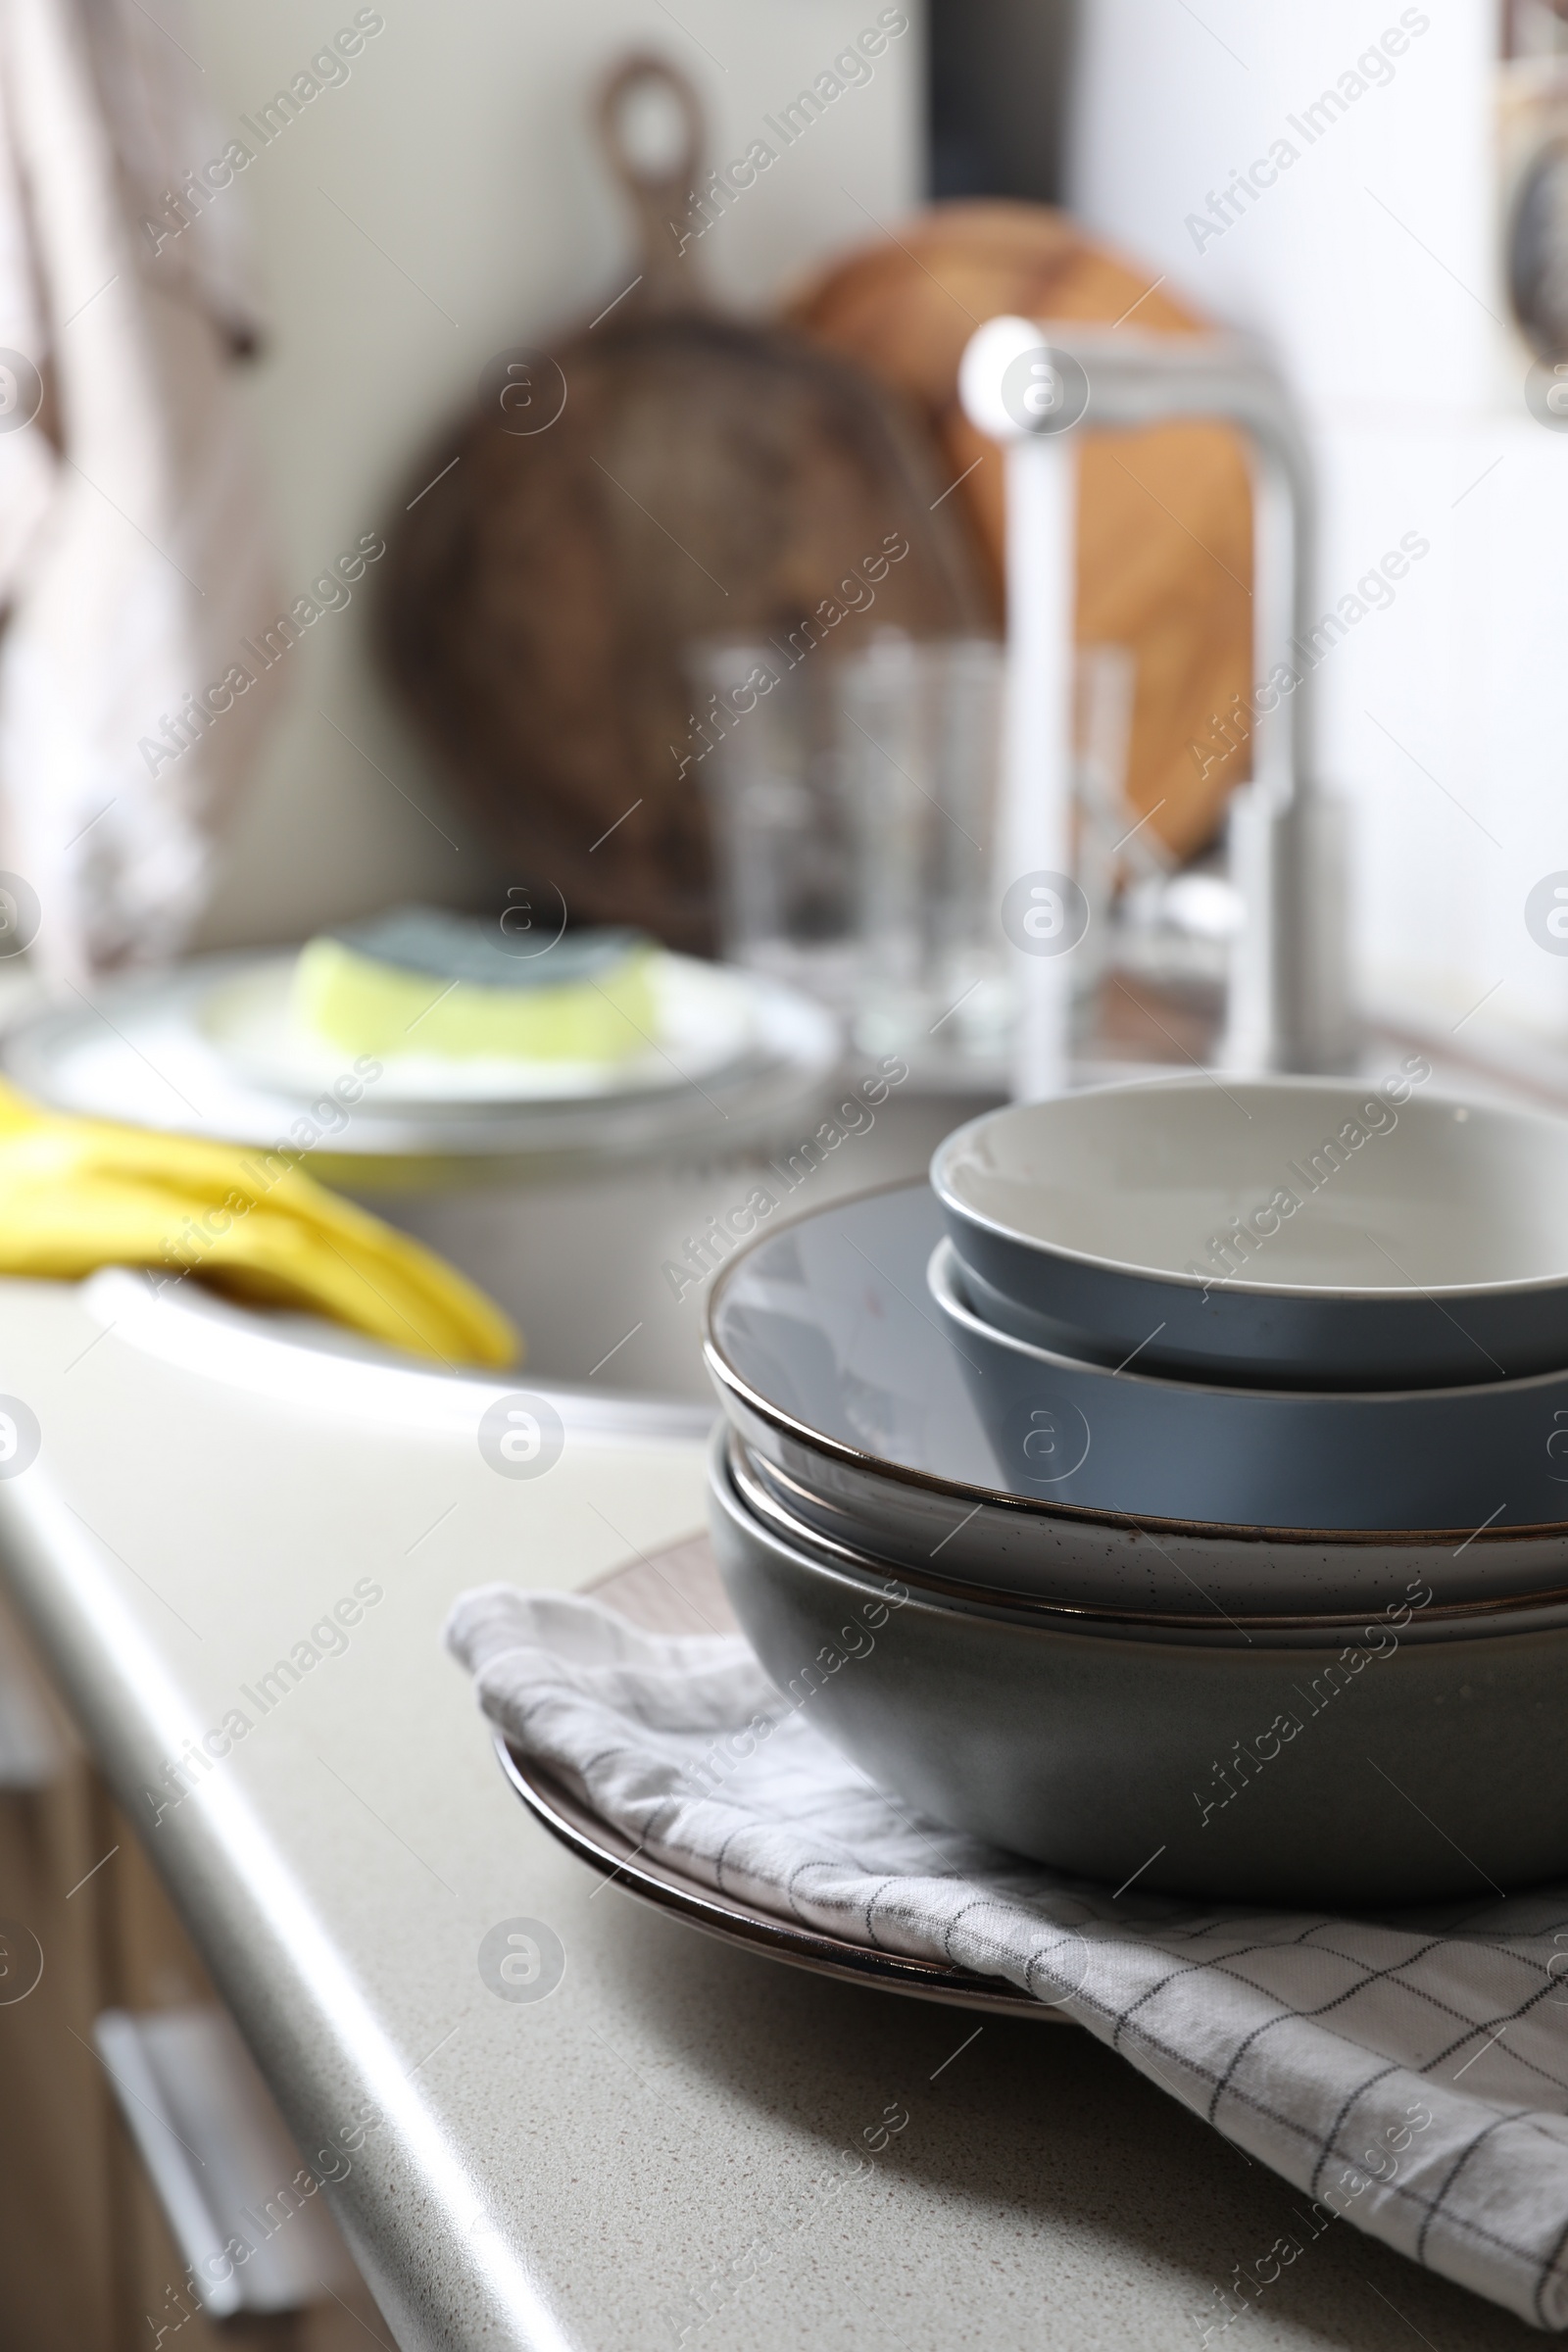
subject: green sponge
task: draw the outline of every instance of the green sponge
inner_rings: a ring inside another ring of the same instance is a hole
[[[290,1000],[294,1024],[349,1054],[614,1063],[651,1044],[659,1023],[652,983],[655,945],[633,931],[605,929],[566,934],[543,953],[518,953],[498,925],[433,908],[405,907],[369,922],[315,939],[300,953]]]

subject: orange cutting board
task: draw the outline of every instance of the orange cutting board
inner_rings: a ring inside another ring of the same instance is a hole
[[[1213,838],[1229,789],[1249,773],[1249,746],[1216,726],[1251,687],[1251,498],[1243,442],[1226,426],[1185,422],[1130,434],[1085,434],[1081,464],[1077,632],[1079,643],[1128,646],[1138,662],[1127,797],[1173,853],[1185,858]],[[1151,272],[1093,241],[1065,214],[1028,204],[985,200],[942,204],[798,280],[783,305],[786,322],[880,374],[919,405],[946,455],[950,475],[989,556],[1000,612],[1004,562],[1004,467],[1000,452],[966,418],[956,394],[960,354],[979,323],[998,315],[1126,323],[1153,332],[1190,333],[1208,325]]]

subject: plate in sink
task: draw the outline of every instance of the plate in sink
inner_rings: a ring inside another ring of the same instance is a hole
[[[736,1152],[812,1113],[839,1061],[840,1034],[831,1015],[794,991],[758,975],[667,959],[681,974],[668,996],[670,1039],[650,1056],[658,1074],[610,1092],[415,1100],[402,1094],[389,1067],[362,1083],[347,1057],[321,1084],[323,1064],[264,1076],[249,1054],[261,1033],[273,1034],[291,958],[249,955],[199,956],[167,971],[115,976],[93,994],[24,1016],[0,1041],[0,1065],[11,1080],[51,1108],[311,1156],[312,1171],[330,1183],[378,1182],[378,1163],[442,1163],[476,1157],[564,1165],[722,1147]]]

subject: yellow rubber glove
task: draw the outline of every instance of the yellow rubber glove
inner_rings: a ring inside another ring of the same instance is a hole
[[[46,1110],[0,1080],[0,1274],[74,1280],[105,1265],[150,1266],[208,1278],[232,1296],[319,1313],[386,1343],[446,1362],[503,1367],[518,1360],[522,1346],[516,1330],[492,1300],[438,1255],[323,1187],[274,1151],[216,1143]]]

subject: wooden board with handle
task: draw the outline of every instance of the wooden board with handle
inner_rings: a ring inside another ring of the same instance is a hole
[[[656,56],[629,57],[608,80],[599,109],[605,150],[632,204],[643,243],[611,308],[538,363],[538,415],[517,409],[518,377],[503,382],[412,468],[411,487],[434,482],[388,533],[378,638],[391,683],[514,876],[558,887],[574,921],[632,921],[678,949],[710,950],[714,922],[708,833],[687,666],[691,647],[714,637],[773,640],[786,660],[827,661],[889,623],[920,636],[972,631],[993,621],[984,574],[963,510],[938,503],[943,484],[921,422],[874,372],[790,328],[746,324],[708,304],[670,230],[701,179],[701,114],[690,83]],[[637,165],[622,137],[626,103],[652,86],[674,98],[685,121],[685,147],[665,173]]]

